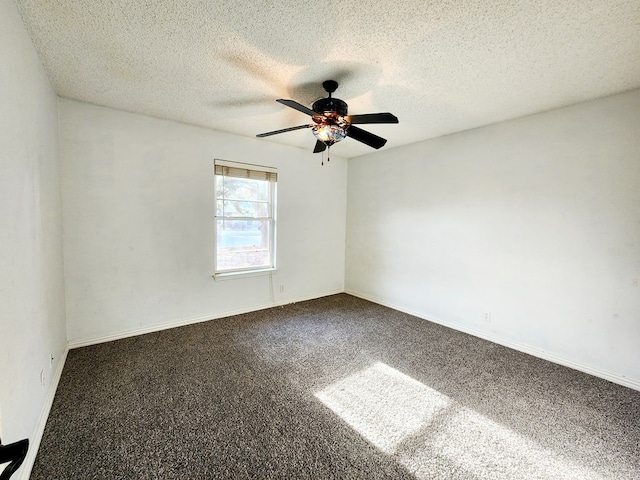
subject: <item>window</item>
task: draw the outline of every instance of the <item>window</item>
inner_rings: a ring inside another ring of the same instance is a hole
[[[215,160],[215,194],[216,198],[215,239],[215,274],[271,270],[275,269],[275,235],[276,231],[275,208],[277,174],[275,168],[265,167],[219,160]]]

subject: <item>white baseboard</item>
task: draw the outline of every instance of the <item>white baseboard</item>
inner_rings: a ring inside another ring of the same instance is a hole
[[[73,340],[68,343],[68,348],[73,349],[112,341],[159,331],[203,322],[266,309],[298,302],[310,300],[345,292],[341,289],[295,298],[290,298],[277,302],[249,307],[245,307],[232,310],[194,317],[184,318],[165,323],[138,328],[101,336],[87,338],[83,339]]]
[[[34,433],[29,442],[29,447],[25,459],[18,472],[20,480],[28,480],[31,474],[43,435],[45,428],[58,386],[64,367],[69,350],[68,345],[62,354],[55,371],[48,389],[44,404]]]
[[[347,289],[345,293],[391,308],[440,325],[478,337],[527,354],[595,376],[632,389],[640,391],[640,381],[638,381],[593,367],[589,365],[582,364],[540,349],[535,347],[495,336],[487,333],[449,322],[430,316],[426,316],[422,313],[387,301],[381,298],[353,290]]]

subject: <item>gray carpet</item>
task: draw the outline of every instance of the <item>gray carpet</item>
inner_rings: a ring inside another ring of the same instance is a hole
[[[506,479],[640,479],[640,393],[345,294],[327,297],[70,351],[32,473],[31,479],[210,479],[219,478]]]

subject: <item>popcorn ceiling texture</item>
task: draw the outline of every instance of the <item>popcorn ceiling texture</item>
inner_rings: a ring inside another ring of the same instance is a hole
[[[180,0],[135,1],[131,0],[16,0],[26,25],[59,96],[253,137],[257,133],[308,123],[308,117],[273,101],[277,98],[290,98],[308,105],[324,94],[320,82],[333,78],[341,84],[335,96],[349,102],[350,114],[389,111],[400,117],[400,125],[373,125],[366,128],[389,139],[386,149],[640,87],[640,1],[584,0],[536,0],[526,1],[500,0],[489,2],[408,0],[401,2],[370,0],[337,1],[251,0],[216,1]],[[315,142],[310,132],[302,129],[262,140],[303,147],[310,152]],[[351,158],[373,150],[350,139],[335,147],[335,154]]]

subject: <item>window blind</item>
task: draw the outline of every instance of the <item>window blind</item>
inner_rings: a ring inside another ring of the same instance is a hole
[[[268,167],[260,167],[251,165],[215,160],[214,173],[217,175],[223,175],[228,177],[243,178],[258,180],[273,181],[277,181],[277,173],[275,170]]]

